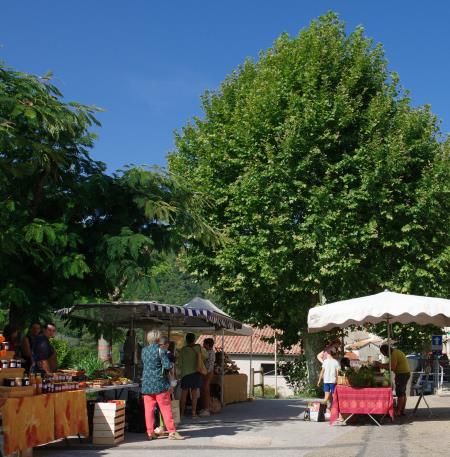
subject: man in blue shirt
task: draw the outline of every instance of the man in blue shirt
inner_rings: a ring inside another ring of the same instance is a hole
[[[46,323],[43,327],[42,333],[36,337],[33,347],[33,358],[35,365],[34,371],[42,373],[52,373],[56,368],[56,354],[54,349],[50,342],[50,338],[54,337],[56,333],[56,327],[54,323]]]

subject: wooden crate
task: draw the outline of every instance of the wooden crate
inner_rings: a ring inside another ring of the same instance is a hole
[[[93,425],[93,444],[114,445],[124,440],[125,414],[125,401],[114,401],[116,402],[96,403],[94,408]]]
[[[5,397],[14,397],[12,398],[22,397],[33,396],[34,394],[34,387],[30,386],[12,387],[0,386],[0,397],[4,398]]]

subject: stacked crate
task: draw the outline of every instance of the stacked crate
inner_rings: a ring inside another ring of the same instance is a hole
[[[95,403],[93,422],[93,444],[110,445],[116,444],[124,440],[125,414],[125,400],[115,400],[104,403]]]

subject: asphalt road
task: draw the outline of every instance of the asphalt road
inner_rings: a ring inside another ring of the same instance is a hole
[[[378,427],[364,418],[359,425],[351,426],[330,426],[328,422],[322,423],[303,422],[304,402],[297,400],[259,400],[227,406],[221,413],[206,419],[186,420],[179,426],[179,431],[187,438],[183,441],[171,441],[164,439],[148,442],[143,434],[127,434],[125,442],[115,447],[97,447],[90,444],[80,444],[72,440],[68,447],[63,443],[38,449],[34,453],[36,457],[139,457],[143,456],[174,457],[223,457],[231,455],[238,457],[276,457],[280,456],[311,457],[384,457],[435,456],[448,455],[450,446],[450,397],[427,397],[433,409],[433,416],[429,416],[427,410],[420,407],[416,418],[410,416],[393,423],[386,421],[382,427]],[[413,404],[412,400],[407,404],[411,408]]]

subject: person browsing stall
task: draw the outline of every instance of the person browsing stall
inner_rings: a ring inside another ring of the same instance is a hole
[[[180,352],[179,362],[181,381],[180,414],[184,414],[188,394],[190,391],[192,406],[192,417],[197,418],[197,403],[199,390],[202,386],[202,374],[198,370],[197,362],[199,354],[204,363],[207,360],[208,354],[206,350],[199,345],[195,344],[196,336],[192,333],[186,333],[186,344]]]
[[[203,348],[207,351],[208,355],[205,365],[208,374],[202,376],[201,400],[203,409],[199,414],[199,416],[210,416],[210,386],[212,378],[214,374],[215,357],[214,344],[214,340],[211,338],[206,338],[203,343]]]
[[[400,350],[392,347],[391,352],[391,358],[390,363],[381,364],[380,367],[389,370],[389,367],[395,374],[395,389],[398,399],[395,414],[397,416],[405,415],[406,399],[407,399],[406,392],[407,383],[410,377],[410,370],[408,361],[405,354]],[[386,357],[389,357],[389,347],[387,344],[383,344],[380,348],[380,352]]]
[[[324,401],[331,404],[332,398],[332,394],[334,393],[340,368],[340,363],[336,360],[337,352],[337,348],[330,348],[326,358],[323,362],[317,385],[319,387],[323,379],[323,388],[325,396]]]
[[[147,333],[147,339],[148,345],[142,351],[142,356],[143,370],[141,391],[143,396],[144,403],[146,427],[148,439],[151,440],[161,437],[155,432],[154,408],[158,405],[168,432],[169,432],[168,438],[171,440],[180,440],[185,439],[176,430],[173,418],[171,406],[171,388],[170,383],[163,370],[170,370],[173,366],[168,357],[166,349],[160,347],[159,342],[161,335],[160,330],[152,330]]]

